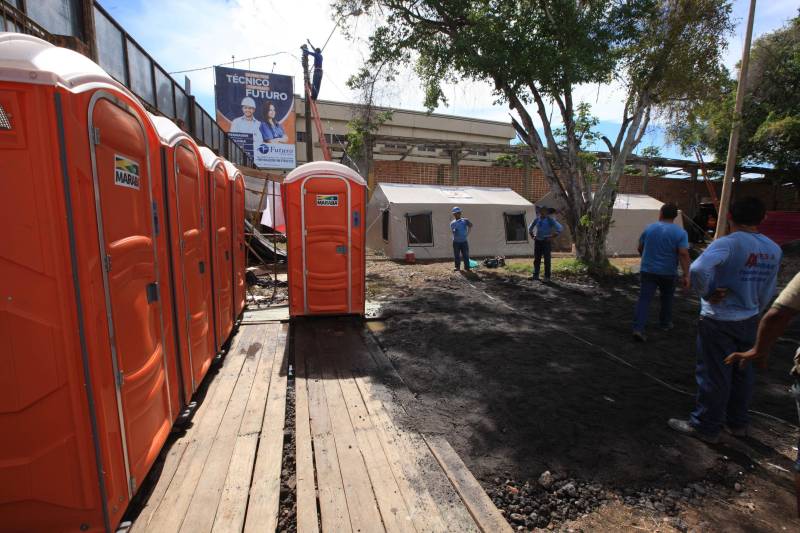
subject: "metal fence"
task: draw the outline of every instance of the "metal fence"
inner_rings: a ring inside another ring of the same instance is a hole
[[[254,167],[251,157],[223,131],[212,117],[143,49],[95,0],[92,9],[95,46],[98,64],[113,77],[132,91],[148,109],[171,119],[200,143],[207,146],[234,163]],[[82,39],[87,38],[82,30],[82,14],[76,1],[37,0],[23,4],[16,0],[0,0],[0,31],[15,31],[32,34],[58,44],[58,36],[53,34],[61,32]],[[31,9],[35,4],[43,8],[56,2],[59,9]]]

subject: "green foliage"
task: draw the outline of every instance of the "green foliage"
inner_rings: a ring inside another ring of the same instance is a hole
[[[368,119],[362,116],[358,116],[352,119],[348,123],[348,131],[346,137],[346,146],[345,151],[347,155],[353,158],[361,156],[366,147],[369,137],[375,135],[379,129],[381,125],[392,119],[393,113],[390,109],[371,114]]]
[[[797,89],[800,84],[800,16],[791,20],[785,27],[760,37],[753,42],[741,125],[740,142],[737,154],[740,160],[760,164],[767,164],[796,174],[800,169],[800,93]],[[710,152],[720,161],[726,160],[729,138],[733,123],[733,113],[736,94],[737,82],[729,77],[720,84],[720,89],[689,105],[675,116],[668,129],[670,139],[675,142],[684,154],[693,156],[695,147],[702,152]]]
[[[513,153],[507,154],[501,154],[494,160],[493,165],[494,166],[512,168],[517,168],[522,169],[530,166],[531,165],[526,165],[522,158],[520,158],[517,154]]]
[[[600,265],[604,262],[606,223],[626,160],[643,136],[653,113],[675,114],[681,103],[704,96],[721,77],[725,37],[732,30],[729,0],[543,0],[535,2],[520,0],[333,0],[334,16],[347,18],[354,12],[375,14],[379,23],[370,38],[369,69],[386,64],[413,64],[425,91],[425,105],[431,110],[446,102],[442,84],[464,79],[487,82],[494,89],[497,102],[507,104],[516,114],[514,125],[521,139],[530,146],[545,177],[565,205],[565,217],[573,233],[592,232],[592,250],[579,252]],[[599,174],[596,161],[583,153],[586,146],[600,138],[588,104],[573,100],[573,88],[587,84],[622,84],[628,91],[619,133],[614,141],[604,138],[613,157],[609,173]],[[590,210],[597,218],[595,223],[582,223]]]

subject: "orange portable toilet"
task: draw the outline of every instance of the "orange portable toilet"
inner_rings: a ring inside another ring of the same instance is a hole
[[[160,137],[165,190],[167,199],[166,209],[168,216],[166,227],[170,243],[170,275],[172,282],[175,310],[171,317],[174,329],[178,332],[181,376],[183,397],[185,405],[200,385],[212,362],[215,354],[213,323],[209,230],[207,213],[208,197],[206,174],[199,148],[192,138],[166,117],[151,116],[152,120]]]
[[[225,166],[232,185],[232,211],[233,273],[233,319],[236,324],[243,313],[246,301],[246,284],[245,276],[247,265],[247,258],[245,242],[245,187],[244,174],[232,163],[225,159]]]
[[[288,247],[288,278],[290,290],[290,316],[299,316],[331,314],[364,314],[365,290],[365,237],[364,218],[366,207],[367,184],[359,174],[344,165],[324,161],[304,164],[291,172],[282,185]]]
[[[231,186],[223,159],[206,147],[201,147],[200,150],[206,170],[206,181],[209,187],[209,217],[210,225],[213,303],[215,328],[215,346],[220,353],[233,328],[233,271],[231,215]]]
[[[171,348],[164,332],[165,309],[160,242],[164,217],[157,192],[161,187],[157,138],[152,123],[135,97],[85,56],[25,35],[2,33],[0,37],[0,215],[0,334],[3,346],[0,385],[0,528],[9,530],[86,531],[113,530],[168,437],[175,410],[171,400],[167,355]]]

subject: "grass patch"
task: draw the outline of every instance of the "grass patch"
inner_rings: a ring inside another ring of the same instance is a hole
[[[592,274],[588,265],[582,261],[574,258],[553,258],[552,263],[552,271],[553,275],[566,278],[591,276]],[[532,276],[533,270],[532,260],[523,262],[511,262],[506,264],[505,269],[507,272],[524,275]],[[628,275],[632,273],[632,269],[627,265],[622,265],[619,267],[613,264],[609,263],[606,269],[598,273],[594,273],[594,277],[607,277],[619,275]],[[542,264],[542,271],[544,267]]]

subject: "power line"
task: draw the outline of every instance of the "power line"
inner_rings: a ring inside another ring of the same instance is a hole
[[[235,63],[234,61],[230,61],[207,66],[190,69],[169,72],[169,74],[177,74],[195,72],[210,69],[216,66],[231,65]],[[285,54],[297,59],[295,55],[289,52],[283,51],[274,53],[246,58],[240,59],[235,62],[240,62],[271,57],[280,55]]]

